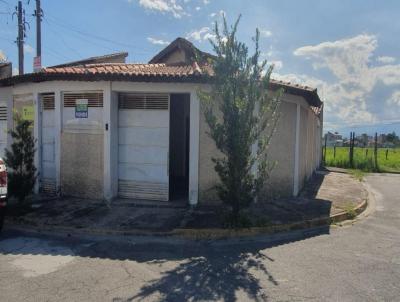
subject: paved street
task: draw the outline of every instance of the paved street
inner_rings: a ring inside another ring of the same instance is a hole
[[[151,239],[142,237],[116,238],[79,238],[62,236],[58,237],[5,231],[0,239],[0,301],[158,301],[206,301],[210,300],[233,301],[383,301],[400,301],[400,175],[367,176],[367,183],[374,192],[376,199],[375,211],[351,226],[330,229],[324,228],[292,234],[271,242],[265,236],[252,239],[209,242],[194,242],[167,238]]]

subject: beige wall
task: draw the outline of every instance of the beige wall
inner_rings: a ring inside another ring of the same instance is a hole
[[[184,51],[182,50],[177,50],[172,53],[166,58],[163,59],[164,63],[169,64],[179,63],[183,63],[186,62],[186,55]]]
[[[266,198],[284,196],[291,196],[293,192],[295,149],[296,114],[296,103],[282,102],[281,107],[281,117],[277,127],[276,132],[272,138],[269,150],[270,157],[272,161],[276,162],[276,166],[272,172],[270,178],[267,182],[266,191]]]
[[[271,142],[269,152],[271,161],[276,162],[276,165],[273,171],[266,187],[267,190],[263,193],[270,196],[288,196],[292,194],[293,190],[294,155],[295,139],[296,115],[296,104],[291,102],[282,102],[281,107],[281,118]],[[212,157],[221,156],[216,147],[214,142],[207,133],[208,127],[205,121],[203,113],[201,113],[200,120],[200,136],[199,165],[199,201],[202,203],[216,202],[218,199],[214,188],[219,179],[214,169],[214,165],[211,159]]]
[[[300,142],[299,150],[300,148],[299,161],[299,188],[301,189],[305,183],[313,174],[315,170],[319,166],[320,162],[320,140],[322,120],[320,123],[319,121],[320,117],[315,114],[311,109],[302,107],[300,117]]]
[[[103,199],[103,193],[103,134],[73,133],[67,133],[63,132],[61,138],[61,190],[62,194],[69,196],[83,197],[95,199]]]
[[[218,197],[214,188],[219,179],[214,169],[214,164],[212,161],[212,157],[220,157],[221,153],[217,149],[213,140],[207,133],[210,130],[205,120],[204,114],[202,110],[200,110],[199,140],[199,202],[202,203],[214,202],[218,201]]]

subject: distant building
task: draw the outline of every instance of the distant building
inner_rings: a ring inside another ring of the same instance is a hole
[[[342,145],[343,147],[343,140],[342,135],[341,135],[337,132],[329,132],[329,131],[325,134],[326,140],[326,145],[330,147],[337,146],[341,147]]]
[[[4,78],[11,77],[12,73],[12,66],[11,62],[0,62],[0,79]]]
[[[370,139],[373,137],[370,137],[365,133],[361,135],[356,137],[355,139],[356,141],[355,145],[356,145],[360,147],[367,147],[369,145]]]

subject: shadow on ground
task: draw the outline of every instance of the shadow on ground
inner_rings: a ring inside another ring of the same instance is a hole
[[[121,239],[94,238],[88,239],[82,239],[71,237],[50,237],[43,235],[28,236],[17,232],[6,233],[0,241],[0,255],[29,255],[29,257],[36,255],[59,256],[74,256],[86,258],[94,258],[118,261],[129,261],[149,265],[160,265],[165,264],[166,270],[161,270],[161,275],[148,282],[137,291],[127,296],[117,296],[110,298],[114,302],[137,301],[148,299],[163,301],[207,301],[212,300],[235,301],[240,300],[240,295],[244,295],[255,301],[268,301],[268,291],[271,287],[276,287],[280,284],[269,271],[268,264],[275,261],[268,254],[268,248],[329,233],[329,225],[309,230],[298,231],[289,234],[273,235],[269,237],[261,236],[255,238],[211,241],[189,241],[165,237],[157,241],[147,240],[138,240],[128,237]],[[308,192],[303,192],[301,197],[289,204],[281,204],[285,211],[277,209],[276,215],[291,211],[290,219],[304,218],[304,207],[312,205],[306,212],[308,220],[323,215],[330,216],[331,202],[327,200],[319,200],[315,198],[325,176],[321,175],[311,181]],[[313,203],[303,203],[302,200],[308,200],[314,198]],[[277,220],[288,220],[288,218],[277,216]],[[132,282],[135,282],[136,276],[132,275]]]
[[[212,300],[239,301],[238,292],[242,295],[256,301],[268,301],[268,291],[273,287],[278,287],[279,283],[268,269],[268,264],[275,261],[268,254],[268,248],[329,233],[329,226],[316,229],[298,232],[295,236],[280,236],[274,241],[267,242],[268,238],[262,236],[250,239],[221,240],[217,241],[187,241],[165,238],[161,241],[156,242],[132,241],[129,237],[125,240],[103,239],[90,240],[71,237],[50,237],[43,235],[31,236],[21,233],[5,233],[0,242],[0,255],[17,256],[25,255],[34,261],[36,255],[55,256],[69,256],[103,260],[111,260],[120,262],[127,266],[137,267],[132,262],[146,265],[145,270],[152,276],[154,267],[162,266],[161,275],[148,282],[130,295],[109,297],[112,302],[138,301],[147,299],[161,301],[207,301]],[[137,276],[134,270],[128,274],[132,274],[132,285],[144,271],[137,271]]]

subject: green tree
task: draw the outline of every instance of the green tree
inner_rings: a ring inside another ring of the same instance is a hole
[[[399,140],[399,138],[394,131],[392,133],[388,133],[386,136],[386,140],[389,142],[396,144]]]
[[[267,62],[260,59],[259,38],[259,32],[257,28],[254,39],[254,54],[250,55],[248,47],[243,43],[237,40],[237,28],[240,20],[240,16],[232,27],[228,27],[225,17],[221,33],[217,22],[214,31],[216,37],[215,41],[210,40],[216,55],[210,62],[213,69],[213,74],[210,92],[199,91],[199,95],[206,121],[209,127],[209,134],[222,154],[220,158],[212,158],[215,168],[220,180],[216,187],[219,198],[232,209],[232,221],[234,225],[238,226],[241,210],[249,206],[253,200],[258,197],[266,182],[275,164],[268,157],[268,148],[279,118],[279,107],[282,90],[270,91],[270,77],[274,66],[267,66]]]
[[[22,119],[19,114],[15,114],[14,119],[15,125],[15,129],[10,131],[13,142],[11,146],[11,150],[5,149],[5,162],[8,169],[8,187],[10,196],[15,196],[19,202],[23,202],[28,195],[32,193],[36,178],[36,168],[34,164],[34,156],[36,151],[35,146],[35,141],[33,137],[31,128],[33,124],[31,121],[25,120]]]

